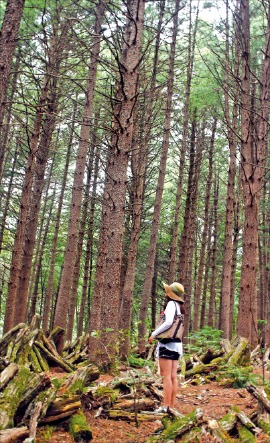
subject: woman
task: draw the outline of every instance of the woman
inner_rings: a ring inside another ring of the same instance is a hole
[[[156,357],[159,358],[160,373],[163,378],[163,384],[164,404],[155,411],[158,413],[164,413],[168,411],[168,408],[174,409],[178,385],[177,378],[177,370],[178,360],[183,352],[182,343],[180,340],[167,342],[165,343],[159,342],[156,351]],[[182,297],[184,290],[183,285],[177,282],[173,282],[170,286],[164,283],[166,298],[165,309],[164,313],[166,318],[160,327],[153,331],[148,341],[150,344],[160,334],[166,330],[172,325],[174,319],[176,308],[177,310],[177,314],[183,314],[185,313],[183,305],[184,301]]]

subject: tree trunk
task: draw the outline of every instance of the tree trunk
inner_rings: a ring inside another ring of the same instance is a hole
[[[175,0],[175,11],[173,21],[174,22],[169,65],[169,76],[167,92],[166,112],[164,126],[164,133],[160,163],[158,181],[154,207],[154,214],[151,228],[150,241],[143,288],[142,293],[138,327],[139,339],[139,351],[140,353],[144,352],[145,348],[147,328],[146,327],[146,323],[153,276],[159,226],[160,218],[161,206],[166,169],[167,157],[169,145],[172,105],[172,101],[174,81],[175,48],[178,29],[178,16],[180,8],[180,0]]]
[[[2,25],[0,37],[0,132],[2,132],[5,108],[5,103],[8,87],[10,74],[14,53],[18,38],[19,29],[24,7],[24,0],[8,0],[6,6],[5,14]],[[3,150],[0,146],[0,177],[2,176],[2,172],[4,156]]]
[[[218,225],[218,190],[219,186],[218,182],[218,178],[216,178],[215,181],[214,208],[213,206],[214,216],[213,242],[212,249],[212,261],[211,265],[212,271],[211,279],[210,294],[209,308],[208,315],[208,326],[214,327],[218,326],[216,324],[215,310],[216,290],[217,268],[217,247]]]
[[[153,108],[153,104],[155,96],[158,56],[161,29],[163,21],[165,2],[161,0],[160,5],[160,10],[156,41],[152,75],[150,88],[145,115],[143,112],[143,116],[145,123],[145,131],[138,143],[138,145],[132,154],[131,163],[133,181],[132,186],[132,223],[130,241],[127,259],[127,266],[122,294],[122,306],[120,310],[119,321],[119,326],[124,332],[124,339],[121,348],[122,355],[128,355],[130,343],[130,334],[132,311],[132,305],[136,268],[138,244],[140,232],[143,202],[144,198],[145,182],[145,178],[147,166],[148,154],[148,146],[150,139]]]
[[[233,105],[232,118],[230,116],[229,102],[230,98],[229,83],[229,20],[228,16],[229,10],[228,0],[227,0],[226,5],[226,56],[225,79],[225,116],[228,129],[228,140],[230,152],[229,166],[227,187],[225,232],[224,251],[221,290],[220,326],[220,329],[223,330],[223,336],[228,339],[230,338],[231,328],[230,329],[231,321],[231,279],[232,265],[233,243],[232,235],[233,233],[233,226],[235,199],[235,193],[234,189],[235,185],[236,167],[237,126],[239,89],[235,80],[235,93],[234,91],[235,100]],[[236,63],[234,71],[234,78],[237,79],[239,75],[239,59],[238,40],[235,44],[236,48]],[[235,36],[236,40],[238,36],[238,31]]]
[[[258,253],[258,211],[260,199],[260,194],[264,172],[266,149],[267,125],[269,114],[270,65],[270,5],[268,5],[268,15],[266,47],[264,52],[265,56],[261,75],[259,101],[259,107],[255,124],[255,129],[253,139],[251,129],[253,115],[252,115],[250,91],[250,35],[249,0],[241,0],[242,38],[242,45],[243,49],[242,58],[241,103],[241,146],[242,168],[242,182],[244,198],[245,214],[245,222],[243,232],[243,256],[241,274],[240,295],[237,328],[237,334],[245,337],[255,344],[256,340],[257,325],[257,321],[255,309],[257,295],[256,292],[256,284]]]
[[[56,305],[54,321],[54,326],[60,326],[66,328],[67,315],[76,255],[76,249],[78,240],[80,212],[82,198],[83,184],[91,126],[91,122],[93,111],[94,95],[96,80],[98,60],[100,49],[101,36],[100,34],[104,9],[104,2],[101,0],[97,6],[93,40],[92,53],[89,66],[88,77],[88,82],[86,92],[86,99],[83,112],[83,120],[81,128],[79,144],[76,161],[73,184],[72,195],[70,207],[70,215],[63,268],[58,296]],[[59,346],[59,351],[63,346],[64,336]]]
[[[66,339],[71,341],[73,331],[74,319],[76,306],[78,286],[80,274],[80,266],[83,249],[83,244],[85,233],[87,216],[88,212],[90,195],[90,186],[91,178],[93,167],[94,153],[95,149],[94,140],[93,141],[87,167],[87,177],[86,182],[84,199],[82,205],[82,210],[79,231],[75,263],[74,267],[74,271],[71,289],[69,306],[68,313],[67,332]]]
[[[68,144],[67,146],[66,159],[61,186],[61,190],[58,205],[56,217],[54,233],[51,251],[51,257],[49,273],[47,288],[47,293],[45,298],[45,302],[43,316],[43,329],[47,331],[49,324],[49,317],[51,309],[52,296],[53,286],[54,273],[56,257],[58,236],[59,232],[60,224],[60,220],[64,198],[65,188],[66,188],[67,178],[70,160],[71,151],[73,143],[75,123],[75,119],[77,110],[77,98],[76,98],[72,115],[71,124],[70,134]]]
[[[210,202],[212,182],[213,170],[213,156],[215,136],[216,126],[216,118],[213,124],[211,142],[210,140],[209,159],[209,170],[206,188],[205,200],[204,219],[204,223],[202,235],[199,264],[198,270],[197,283],[196,288],[194,294],[194,309],[193,326],[193,330],[197,330],[199,328],[199,324],[201,301],[201,293],[203,280],[203,276],[205,265],[205,254],[209,221],[209,216]]]
[[[128,159],[130,154],[134,127],[134,111],[136,107],[141,51],[145,0],[129,0],[128,5],[128,14],[122,51],[121,62],[119,66],[121,77],[118,84],[117,95],[117,102],[113,110],[114,114],[113,128],[114,128],[109,155],[105,185],[103,209],[104,224],[106,225],[108,219],[108,229],[106,233],[101,228],[100,244],[103,243],[105,248],[106,264],[105,268],[97,267],[94,297],[90,325],[90,330],[95,329],[100,325],[103,332],[95,344],[90,337],[90,350],[93,346],[94,358],[100,358],[105,363],[109,363],[115,355],[117,335],[120,288],[120,280],[122,249],[122,237],[125,203]],[[104,260],[104,252],[103,247],[99,252],[99,259]],[[96,344],[100,346],[102,341],[102,349],[97,349]],[[110,328],[110,332],[106,332],[105,328]]]
[[[188,50],[187,69],[186,78],[185,97],[183,113],[183,132],[179,166],[178,179],[176,197],[173,228],[172,235],[172,242],[170,252],[170,262],[169,267],[168,282],[172,283],[174,281],[176,270],[177,246],[181,200],[182,194],[182,186],[185,162],[185,158],[187,149],[188,141],[189,115],[190,97],[192,73],[193,73],[194,56],[194,52],[196,41],[199,8],[197,5],[197,10],[193,34],[192,33],[192,1],[190,1],[189,20],[189,39]]]
[[[4,326],[4,332],[7,332],[14,324],[14,317],[16,302],[17,291],[21,269],[21,265],[24,245],[26,224],[34,173],[36,152],[37,152],[43,117],[43,109],[46,103],[48,93],[50,77],[47,74],[44,81],[44,85],[40,93],[39,102],[37,106],[35,122],[29,148],[29,152],[20,203],[20,211],[16,230],[14,243],[12,251],[12,256],[10,268],[10,276],[9,281]]]

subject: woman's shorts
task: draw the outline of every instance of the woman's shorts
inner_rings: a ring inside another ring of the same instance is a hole
[[[172,351],[163,346],[160,346],[159,349],[159,358],[163,358],[173,360],[178,360],[180,356],[180,354],[178,352]]]

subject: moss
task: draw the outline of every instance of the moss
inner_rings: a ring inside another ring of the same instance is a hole
[[[53,432],[55,429],[55,427],[47,425],[40,431],[39,436],[39,443],[50,443],[52,436]]]
[[[261,417],[259,415],[258,420],[258,425],[263,431],[263,432],[269,436],[270,436],[270,423],[269,423]]]
[[[200,443],[202,439],[203,433],[202,429],[199,427],[194,427],[189,433],[184,436],[183,437],[181,441],[183,442],[181,443]]]
[[[92,433],[85,416],[82,411],[80,411],[72,416],[69,422],[69,432],[75,442],[79,442],[82,440],[86,442],[91,440],[92,438]]]
[[[95,398],[104,397],[109,397],[112,402],[113,402],[118,398],[119,392],[118,390],[105,386],[99,386],[97,390],[95,391],[94,396]]]
[[[13,379],[8,385],[4,391],[0,395],[0,430],[6,429],[6,428],[15,426],[14,425],[13,417],[21,401],[22,396],[29,382],[30,373],[30,369],[27,367],[20,366],[19,370]]]
[[[218,421],[218,422],[220,426],[223,430],[228,431],[232,430],[236,423],[236,414],[234,413],[229,413],[225,415]]]
[[[247,428],[244,426],[239,426],[238,432],[239,434],[239,438],[242,443],[254,443],[256,442],[256,438],[252,432]]]

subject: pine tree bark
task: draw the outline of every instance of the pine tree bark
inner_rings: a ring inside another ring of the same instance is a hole
[[[172,105],[172,100],[174,81],[175,48],[176,44],[176,39],[178,31],[178,16],[180,8],[180,0],[175,0],[175,11],[173,19],[173,30],[169,66],[169,75],[167,92],[166,111],[164,125],[164,134],[163,138],[158,180],[156,196],[155,199],[153,220],[151,228],[150,241],[142,294],[139,318],[138,332],[139,336],[139,352],[143,353],[145,349],[147,328],[146,327],[146,322],[151,291],[157,243],[158,231],[160,219],[161,206],[166,169],[167,157],[169,145],[171,119]]]
[[[199,327],[199,323],[201,303],[201,293],[203,281],[203,275],[205,267],[205,255],[207,239],[208,228],[209,222],[209,216],[210,202],[212,182],[213,172],[213,156],[216,126],[217,121],[215,119],[213,124],[212,133],[210,144],[209,155],[209,169],[207,182],[206,189],[205,201],[204,218],[204,223],[202,235],[199,264],[198,269],[197,284],[194,293],[194,305],[193,328],[196,331]]]
[[[232,237],[233,229],[234,210],[235,200],[235,194],[236,158],[237,134],[238,101],[239,93],[238,85],[235,80],[234,105],[233,103],[232,119],[230,116],[229,102],[230,98],[229,83],[229,19],[229,5],[227,0],[226,3],[226,56],[225,79],[225,115],[228,133],[228,140],[230,153],[228,177],[227,187],[225,233],[223,267],[222,273],[221,296],[220,319],[220,328],[223,332],[224,338],[230,339],[231,321],[231,279],[232,265],[233,241]],[[239,61],[238,38],[238,33],[237,31],[235,36],[236,42],[236,58],[233,78],[237,80],[239,73]]]
[[[47,69],[49,78],[48,95],[48,100],[43,110],[45,114],[41,133],[40,140],[36,154],[34,179],[30,199],[26,223],[24,244],[19,281],[16,298],[17,303],[20,308],[15,310],[14,319],[14,324],[26,321],[27,309],[28,290],[37,229],[39,212],[44,184],[45,173],[48,160],[51,141],[56,119],[59,95],[57,90],[60,65],[63,54],[62,55],[63,48],[60,42],[64,40],[65,32],[65,28],[61,34],[57,36],[58,30],[56,29],[52,38],[50,49],[49,62]]]
[[[122,49],[120,68],[120,78],[117,93],[117,102],[113,110],[113,127],[114,131],[110,149],[105,183],[102,226],[100,236],[100,243],[102,247],[99,253],[95,284],[94,297],[89,330],[101,328],[104,332],[96,343],[90,339],[90,351],[96,358],[100,358],[104,363],[108,363],[115,355],[117,338],[120,291],[120,282],[123,226],[127,180],[127,168],[132,142],[134,126],[134,110],[136,106],[139,74],[144,17],[144,10],[145,4],[144,0],[130,0],[127,5],[128,10],[124,41]],[[106,267],[99,266],[104,262],[106,256]],[[110,328],[110,332],[105,332],[105,328]],[[103,230],[107,224],[108,231]],[[102,341],[102,350],[100,347]]]
[[[27,217],[33,181],[35,164],[35,158],[38,147],[38,144],[42,127],[43,109],[46,103],[49,87],[49,82],[50,78],[47,74],[39,97],[39,102],[37,106],[36,115],[33,132],[32,132],[24,180],[20,203],[20,212],[17,225],[12,252],[12,256],[10,268],[10,275],[8,287],[7,301],[5,314],[4,329],[4,333],[14,326],[14,317],[16,302],[17,291],[21,269],[21,265],[23,253]]]
[[[0,36],[0,132],[2,132],[5,109],[5,103],[8,87],[10,74],[14,53],[18,38],[19,29],[23,12],[24,4],[24,0],[8,0],[6,6],[5,14],[2,25]],[[4,156],[3,150],[0,146],[0,177],[2,176],[2,172]]]
[[[86,91],[86,100],[84,106],[82,124],[74,174],[72,194],[70,209],[70,214],[63,268],[55,311],[54,326],[59,326],[66,329],[67,316],[73,275],[76,255],[76,250],[79,232],[80,209],[82,200],[83,182],[85,170],[91,126],[91,121],[93,114],[94,95],[101,38],[100,34],[102,23],[102,19],[104,11],[104,2],[101,0],[97,7],[94,29],[92,52],[89,65],[88,80]],[[59,352],[63,346],[64,336],[59,345]]]
[[[250,86],[251,82],[250,75],[250,27],[249,4],[249,0],[241,0],[240,8],[242,24],[241,32],[242,40],[242,68],[241,91],[241,150],[242,182],[244,198],[245,216],[245,222],[243,232],[243,254],[241,275],[239,309],[237,325],[237,333],[251,341],[255,345],[256,337],[256,323],[257,319],[254,310],[254,302],[256,303],[257,294],[256,289],[256,282],[258,255],[258,211],[260,199],[260,195],[264,173],[266,149],[267,125],[269,114],[270,65],[270,4],[268,8],[266,47],[264,52],[265,56],[262,71],[260,84],[259,105],[256,119],[254,132],[252,134],[252,116]]]
[[[121,348],[122,355],[128,355],[130,343],[130,334],[132,311],[132,305],[136,268],[138,243],[140,234],[142,211],[145,187],[145,179],[148,160],[148,147],[150,138],[152,121],[153,107],[155,96],[156,79],[157,73],[158,56],[160,41],[160,35],[163,21],[165,2],[161,0],[160,5],[159,21],[158,24],[152,75],[149,94],[145,115],[143,113],[145,131],[142,135],[138,145],[132,154],[131,164],[133,180],[132,189],[132,202],[133,206],[132,211],[132,223],[129,250],[128,248],[127,264],[122,295],[122,305],[119,316],[119,326],[124,332],[124,339]]]
[[[66,160],[62,179],[60,196],[59,199],[57,210],[53,239],[51,251],[51,257],[47,287],[47,293],[45,299],[44,309],[43,314],[43,328],[46,332],[49,326],[49,319],[51,308],[53,285],[54,274],[56,257],[57,249],[57,244],[60,225],[60,221],[64,198],[64,196],[67,180],[69,166],[72,146],[73,144],[74,133],[75,123],[75,119],[77,111],[77,97],[74,104],[74,106],[71,121],[71,125],[69,138],[66,155]]]
[[[208,326],[215,327],[217,326],[217,322],[215,306],[216,296],[216,290],[217,268],[217,247],[218,225],[218,201],[219,187],[218,178],[215,178],[215,188],[214,199],[213,212],[214,210],[213,217],[214,224],[213,231],[213,239],[211,259],[211,267],[212,271],[211,275],[210,296],[209,304],[208,319]]]
[[[189,118],[190,95],[191,89],[191,81],[193,72],[194,56],[194,52],[196,41],[199,9],[197,5],[197,10],[193,33],[192,32],[192,1],[190,1],[189,18],[189,42],[188,47],[187,68],[185,92],[185,97],[183,113],[183,132],[179,166],[177,189],[174,216],[174,221],[172,233],[172,241],[170,251],[170,260],[168,278],[168,282],[173,282],[175,277],[176,270],[177,252],[178,233],[179,225],[180,211],[182,192],[182,188],[186,154],[188,142]]]

